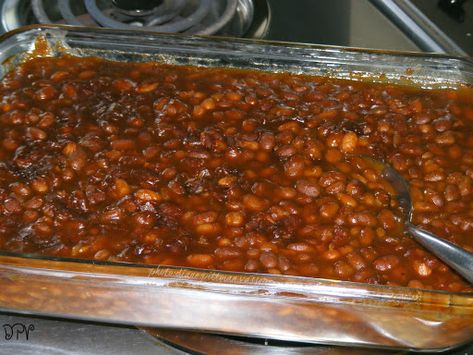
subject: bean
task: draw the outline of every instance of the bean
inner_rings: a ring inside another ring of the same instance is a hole
[[[274,135],[268,132],[266,132],[262,134],[259,141],[260,143],[261,148],[267,151],[271,151],[273,148],[275,144],[275,140]]]
[[[263,253],[262,253],[259,259],[259,260],[264,267],[268,269],[271,268],[273,268],[277,266],[278,260],[274,253],[269,252],[265,252]]]
[[[36,91],[35,96],[36,100],[41,101],[47,101],[51,100],[56,97],[57,93],[56,89],[54,87],[50,85],[46,85]]]
[[[289,157],[293,156],[296,152],[296,150],[293,146],[289,145],[284,145],[276,150],[276,154],[280,157]]]
[[[123,220],[125,216],[123,211],[119,208],[113,208],[103,213],[102,214],[100,218],[101,218],[102,223],[109,224],[114,224],[118,223]]]
[[[198,224],[196,227],[196,233],[200,235],[211,236],[217,235],[221,230],[220,224],[216,223],[204,223],[202,224]]]
[[[294,251],[301,252],[306,252],[304,253],[311,252],[315,252],[315,250],[313,247],[306,243],[290,243],[292,244],[288,244],[287,248]]]
[[[296,182],[296,190],[310,197],[315,197],[319,196],[320,192],[320,187],[319,187],[316,179],[301,179]]]
[[[87,162],[87,155],[83,149],[79,147],[76,147],[73,152],[69,154],[68,159],[71,168],[76,171],[80,171],[81,170],[86,166]]]
[[[3,203],[5,210],[6,210],[11,213],[18,213],[22,211],[22,207],[20,203],[17,199],[11,198],[7,199],[3,202]]]
[[[90,70],[85,70],[81,72],[80,72],[78,76],[81,79],[90,79],[96,76],[96,71]]]
[[[340,162],[343,156],[341,152],[339,150],[335,149],[329,149],[325,154],[325,159],[330,163],[335,163]]]
[[[244,214],[240,212],[230,212],[225,215],[225,223],[229,226],[235,227],[239,227],[243,225],[245,221]]]
[[[265,210],[267,208],[268,204],[265,200],[255,195],[249,194],[248,195],[244,195],[242,200],[244,205],[248,210],[256,212]]]
[[[304,164],[303,158],[297,155],[293,155],[285,164],[284,162],[284,166],[285,174],[289,177],[298,177],[303,174]]]
[[[27,136],[34,140],[43,140],[47,138],[47,133],[43,130],[38,128],[32,127],[31,127],[27,129]]]
[[[237,178],[234,176],[227,176],[218,180],[218,185],[222,186],[223,187],[230,187],[234,185],[237,181]]]
[[[358,202],[352,197],[346,194],[342,193],[339,193],[338,192],[337,197],[342,204],[346,207],[355,208],[358,206]]]
[[[436,136],[435,141],[437,143],[443,145],[451,145],[455,143],[455,138],[452,131],[446,131]]]
[[[116,90],[123,93],[131,90],[135,87],[135,83],[132,81],[128,79],[117,79],[112,82],[112,87]]]
[[[15,183],[11,185],[10,188],[18,197],[26,197],[30,196],[31,192],[31,190],[26,184],[20,183]]]
[[[332,219],[336,216],[339,209],[339,205],[335,202],[327,202],[321,206],[319,211],[321,216],[327,219]]]
[[[213,259],[212,255],[206,254],[190,254],[186,259],[187,262],[189,266],[198,267],[206,267],[212,264],[213,263]]]
[[[159,84],[157,83],[143,83],[136,87],[136,92],[140,94],[149,93],[154,91],[158,88]]]
[[[249,272],[253,272],[257,271],[259,267],[259,263],[257,260],[249,259],[246,263],[244,267],[245,271]]]
[[[444,194],[445,194],[445,199],[450,202],[450,201],[454,201],[460,199],[461,195],[459,190],[457,186],[452,184],[450,184],[446,186]]]
[[[329,186],[325,189],[328,194],[336,194],[340,193],[345,190],[346,184],[345,186],[345,182],[341,181],[337,181]]]
[[[443,172],[439,171],[434,171],[436,172],[432,172],[425,175],[424,178],[425,181],[434,182],[444,181],[445,179],[445,175]]]
[[[38,121],[38,126],[40,129],[44,129],[49,127],[54,124],[55,120],[54,114],[53,114],[50,112],[45,112],[40,116],[41,118],[39,122]]]
[[[336,275],[343,278],[347,278],[349,277],[355,273],[355,269],[350,265],[344,261],[340,260],[334,263],[334,270]]]
[[[51,75],[50,79],[54,81],[59,81],[63,80],[69,76],[70,74],[68,72],[64,71],[57,71]]]
[[[379,213],[377,217],[380,225],[385,229],[391,230],[395,229],[398,225],[398,222],[396,221],[396,217],[392,211],[387,209],[382,209]]]
[[[217,248],[215,251],[215,255],[217,258],[225,260],[226,259],[240,258],[242,256],[242,252],[240,249],[232,247],[220,247],[222,248]]]
[[[136,149],[135,141],[134,141],[130,139],[118,139],[113,141],[112,140],[111,145],[112,149],[116,150],[121,151],[133,150]]]
[[[201,213],[194,216],[193,219],[194,224],[197,225],[216,222],[219,214],[213,211],[209,211],[207,212]]]
[[[39,209],[43,204],[43,200],[41,197],[37,196],[34,197],[24,203],[24,206],[28,209],[34,209],[32,210]]]
[[[358,212],[356,213],[352,213],[347,216],[348,222],[349,223],[353,225],[367,226],[371,226],[372,227],[377,225],[377,220],[374,216],[367,212],[363,213],[362,212]]]
[[[116,178],[114,187],[115,191],[115,196],[116,194],[117,198],[121,198],[127,195],[131,192],[131,190],[128,184],[125,180],[121,179],[117,179]]]
[[[362,256],[356,253],[348,253],[346,256],[346,258],[349,263],[353,268],[357,270],[361,270],[365,268],[367,265],[365,261]]]
[[[42,178],[37,178],[39,179],[36,179],[31,182],[31,186],[36,192],[43,193],[47,192],[49,190],[49,186],[46,180]]]
[[[342,140],[341,148],[342,152],[347,153],[351,153],[356,149],[358,142],[358,136],[353,132],[349,132],[344,135],[344,136]]]
[[[432,274],[432,269],[425,263],[418,260],[415,260],[413,264],[414,269],[419,276],[422,277],[426,277]]]
[[[106,260],[111,256],[111,252],[109,250],[105,249],[102,249],[98,251],[94,254],[94,259],[99,260]]]
[[[135,192],[134,195],[137,199],[143,201],[147,201],[158,202],[162,200],[162,198],[160,194],[154,191],[147,189],[140,189]]]
[[[400,263],[400,261],[398,257],[393,255],[388,255],[377,258],[373,263],[374,267],[379,271],[384,272],[391,270]]]

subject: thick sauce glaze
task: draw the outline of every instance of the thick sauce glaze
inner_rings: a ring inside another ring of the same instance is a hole
[[[223,69],[208,69],[162,65],[155,63],[116,63],[94,58],[36,58],[16,68],[1,81],[0,128],[0,249],[7,251],[90,259],[187,266],[223,270],[277,273],[456,291],[469,289],[461,278],[403,233],[401,214],[391,188],[361,156],[367,155],[387,162],[401,172],[411,184],[415,209],[414,222],[472,251],[473,106],[471,92],[433,91],[314,77]]]

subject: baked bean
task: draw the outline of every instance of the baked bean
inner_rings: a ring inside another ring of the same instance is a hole
[[[261,135],[260,140],[260,145],[262,148],[263,149],[267,151],[271,151],[273,148],[275,144],[275,140],[274,135],[268,132],[265,132]]]
[[[276,154],[280,157],[289,157],[295,154],[296,153],[296,149],[293,146],[289,145],[284,145],[276,150]]]
[[[360,255],[356,253],[348,253],[346,256],[347,261],[349,262],[351,266],[357,270],[359,270],[363,269],[367,266],[366,262],[361,255]]]
[[[211,255],[207,254],[192,254],[187,257],[187,261],[189,265],[189,266],[198,267],[206,267],[213,263],[213,258]]]
[[[135,141],[134,141],[130,139],[118,139],[113,141],[112,140],[111,145],[112,149],[120,151],[130,150],[134,150],[135,148]]]
[[[325,154],[325,159],[330,163],[336,163],[342,160],[343,155],[342,154],[339,150],[335,149],[328,149],[326,153]]]
[[[97,73],[95,71],[91,70],[85,70],[81,72],[80,72],[78,76],[81,79],[90,79],[96,76]]]
[[[128,79],[116,79],[112,81],[112,87],[116,90],[123,93],[131,90],[135,87],[135,83],[132,81]]]
[[[266,252],[262,253],[259,259],[261,263],[264,267],[268,269],[276,267],[278,262],[276,255],[270,252]]]
[[[302,173],[304,168],[304,163],[303,158],[297,155],[293,155],[288,161],[284,163],[284,170],[287,176],[290,177],[298,177],[303,174]]]
[[[243,213],[239,212],[230,212],[225,215],[225,220],[226,224],[230,226],[237,227],[242,226],[244,223],[244,217]]]
[[[57,94],[57,92],[55,88],[51,85],[46,85],[36,91],[35,96],[36,100],[43,101],[48,101],[54,98]]]
[[[130,187],[126,181],[122,179],[116,179],[115,182],[113,189],[114,187],[114,192],[117,197],[117,198],[121,198],[129,194],[131,191]]]
[[[426,277],[432,274],[432,269],[424,262],[420,262],[419,260],[415,260],[413,265],[414,269],[419,276],[422,277]]]
[[[205,236],[217,235],[221,230],[221,228],[219,224],[215,223],[201,223],[203,224],[198,224],[195,229],[196,233],[200,235],[207,235]]]
[[[109,210],[102,213],[101,218],[102,223],[109,224],[119,223],[119,222],[123,220],[125,215],[124,214],[123,210],[119,208],[113,208]]]
[[[444,145],[451,145],[455,143],[455,138],[452,132],[450,131],[446,131],[436,136],[435,141],[436,143]]]
[[[249,210],[255,212],[262,211],[267,208],[267,202],[263,199],[251,194],[250,194],[243,196],[242,200],[245,207]]]
[[[49,190],[49,186],[47,182],[44,178],[39,178],[37,179],[36,179],[31,182],[31,186],[36,192],[43,193],[47,192]]]
[[[160,83],[143,83],[136,87],[137,94],[138,93],[142,94],[145,93],[149,93],[154,91],[158,88],[159,84]]]
[[[212,211],[208,211],[208,212],[201,213],[194,216],[193,219],[194,224],[199,225],[207,223],[214,223],[217,219],[218,215],[217,213]]]
[[[346,207],[354,208],[358,206],[358,202],[352,197],[346,194],[342,193],[338,193],[337,196],[337,197],[342,204]]]
[[[36,58],[19,66],[20,73],[7,74],[0,86],[2,97],[0,124],[2,164],[0,168],[0,250],[86,258],[90,259],[186,266],[226,270],[298,275],[423,288],[465,290],[468,286],[461,278],[404,234],[402,215],[393,187],[362,156],[388,162],[410,182],[414,211],[414,222],[472,250],[470,235],[473,230],[473,152],[471,94],[399,87],[290,74],[263,73],[236,69],[183,67],[153,63],[115,63],[95,58],[59,58]]]
[[[3,202],[3,205],[6,211],[7,211],[10,213],[18,213],[22,211],[22,207],[20,203],[17,199],[11,198],[7,199]]]
[[[388,255],[377,258],[373,263],[374,267],[378,270],[382,272],[388,271],[391,270],[400,263],[399,257],[392,255]]]
[[[354,152],[357,146],[358,142],[358,136],[353,132],[349,132],[344,135],[341,145],[341,150],[345,153],[350,153]]]
[[[347,278],[349,277],[355,273],[355,269],[350,265],[344,261],[340,260],[334,263],[334,270],[336,275],[343,278]]]
[[[71,168],[76,171],[80,171],[81,170],[86,166],[87,162],[87,155],[83,149],[79,147],[76,147],[72,153],[68,154],[68,160]]]
[[[339,209],[339,205],[335,202],[327,202],[320,207],[320,215],[325,218],[327,219],[331,219],[336,216]]]
[[[298,180],[296,183],[296,189],[300,192],[310,197],[315,197],[319,196],[320,192],[320,187],[319,187],[316,179],[301,179],[303,180]]]
[[[141,189],[137,191],[134,194],[137,199],[143,201],[150,201],[157,202],[161,201],[162,198],[161,197],[157,192],[151,190],[145,189]]]
[[[242,252],[240,249],[232,247],[222,247],[216,249],[215,252],[216,257],[217,257],[224,260],[236,258],[241,258],[242,254]]]
[[[43,130],[38,128],[32,127],[31,127],[27,129],[27,135],[32,138],[30,139],[37,140],[43,140],[47,138],[47,133]]]

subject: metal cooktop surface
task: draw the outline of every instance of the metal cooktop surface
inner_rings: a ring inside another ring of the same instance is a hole
[[[455,54],[473,54],[473,0],[336,0],[326,1],[298,0],[297,5],[291,0],[134,0],[0,0],[0,31],[8,31],[26,24],[41,23],[52,23],[119,28],[132,30],[138,28],[151,31],[197,34],[209,34],[244,37],[386,49],[439,51]]]
[[[102,354],[100,355],[157,354],[182,355],[187,354],[277,355],[284,354],[364,355],[394,355],[411,353],[400,351],[389,351],[385,349],[369,349],[303,344],[261,341],[252,340],[248,341],[233,337],[226,338],[222,336],[164,330],[147,333],[131,326],[107,325],[96,323],[17,315],[0,312],[0,355],[32,355],[41,354],[54,355],[58,354],[71,355]],[[442,353],[448,355],[466,355],[473,354],[473,346],[466,346]],[[24,332],[15,332],[21,328]]]

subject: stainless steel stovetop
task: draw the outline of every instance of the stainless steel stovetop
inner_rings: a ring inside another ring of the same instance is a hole
[[[473,55],[473,0],[332,0],[328,1],[302,0],[160,0],[149,1],[89,0],[0,0],[0,33],[26,24],[54,22],[81,25],[115,27],[132,29],[137,26],[148,30],[175,31],[186,33],[217,34],[290,41],[385,49],[434,51],[460,55]],[[358,350],[336,347],[259,342],[216,336],[201,336],[184,333],[161,333],[159,340],[132,326],[121,326],[16,315],[0,313],[0,354],[158,354],[207,353],[210,346],[214,353],[294,354],[309,353],[338,354],[388,354],[387,350]],[[473,344],[450,352],[452,354],[473,354]],[[14,324],[26,330],[17,337],[11,331]],[[167,346],[165,342],[179,343],[178,347]]]

